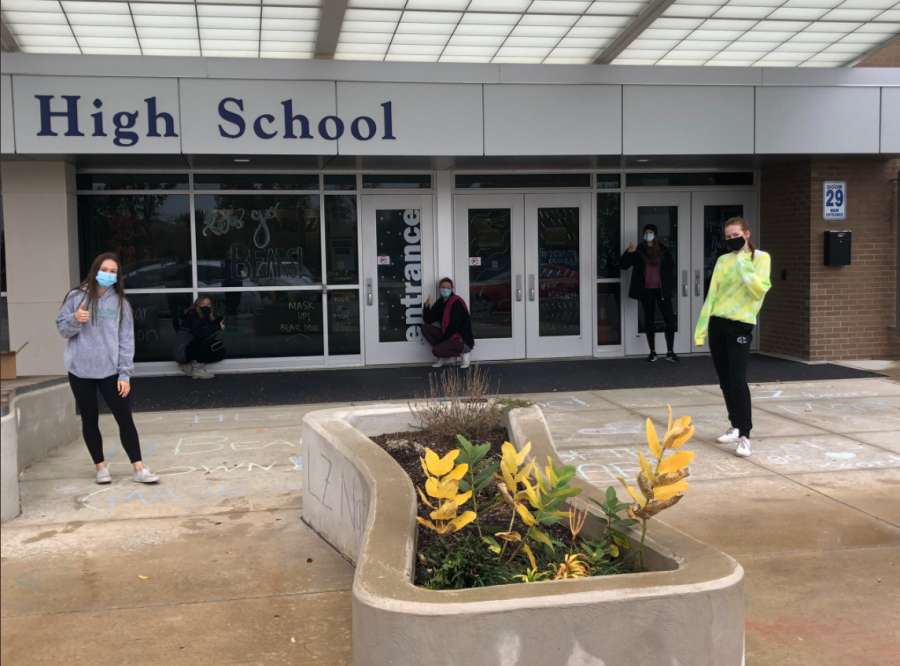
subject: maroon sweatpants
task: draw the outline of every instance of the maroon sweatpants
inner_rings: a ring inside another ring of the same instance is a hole
[[[464,342],[458,338],[454,338],[441,342],[442,333],[440,328],[436,326],[428,324],[423,324],[421,328],[423,336],[433,348],[433,353],[435,357],[443,357],[447,358],[458,357],[463,353],[464,347]]]

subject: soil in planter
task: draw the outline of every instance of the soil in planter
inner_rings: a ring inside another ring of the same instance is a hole
[[[408,431],[380,435],[370,438],[397,461],[410,477],[415,487],[424,489],[426,478],[420,459],[424,454],[424,449],[429,448],[441,457],[460,446],[456,437],[435,437],[419,431]],[[504,502],[487,514],[482,514],[480,520],[482,528],[496,528],[490,531],[508,531],[513,510]],[[474,444],[491,443],[489,457],[496,459],[500,457],[502,444],[509,439],[505,428],[497,428]],[[440,543],[441,539],[435,532],[419,524],[417,549],[420,553]],[[543,526],[542,530],[553,539],[569,544],[571,537],[566,521],[550,526]],[[484,507],[492,504],[499,493],[496,480],[477,496],[478,507]],[[432,510],[417,500],[418,515],[428,521]],[[524,535],[529,529],[517,515],[512,529]],[[448,540],[459,538],[475,527],[471,525],[460,532],[449,536]],[[622,572],[631,571],[623,562]]]

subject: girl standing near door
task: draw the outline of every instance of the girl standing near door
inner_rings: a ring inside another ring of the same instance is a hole
[[[667,348],[666,360],[672,362],[680,362],[673,349],[676,329],[676,325],[672,302],[675,291],[675,263],[670,250],[657,239],[658,231],[654,224],[646,224],[643,229],[643,241],[636,247],[631,243],[620,259],[620,268],[624,270],[633,267],[628,294],[630,298],[640,301],[643,309],[646,335],[650,353],[646,361],[655,362],[658,358],[655,349],[655,311],[658,306],[665,323],[665,337]]]
[[[57,329],[67,341],[64,358],[70,385],[81,414],[83,436],[96,467],[96,483],[111,483],[111,477],[105,461],[102,437],[99,427],[98,390],[111,410],[119,427],[120,441],[133,466],[133,482],[152,483],[160,479],[143,466],[138,434],[133,421],[129,397],[134,351],[134,318],[120,279],[121,265],[116,254],[106,253],[96,258],[85,280],[67,295],[56,320]]]
[[[750,434],[752,427],[751,396],[746,377],[753,331],[765,295],[771,287],[770,274],[771,261],[768,254],[756,249],[751,241],[749,225],[743,218],[737,217],[727,221],[724,228],[726,248],[729,252],[718,259],[714,269],[707,297],[701,311],[695,332],[695,343],[701,347],[709,337],[709,347],[726,404],[731,427],[717,441],[721,443],[737,443],[735,455],[748,458],[752,453]]]

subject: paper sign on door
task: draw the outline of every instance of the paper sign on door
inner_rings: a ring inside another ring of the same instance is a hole
[[[378,265],[390,265],[390,257],[388,256],[378,256],[378,260],[377,261]]]
[[[469,265],[472,266],[481,266],[481,257],[469,257]]]

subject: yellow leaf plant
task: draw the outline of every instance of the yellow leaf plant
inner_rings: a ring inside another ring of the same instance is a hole
[[[641,470],[636,478],[639,492],[618,475],[617,478],[635,501],[627,510],[627,514],[633,519],[642,521],[642,533],[639,554],[640,567],[644,569],[643,550],[648,520],[662,511],[678,503],[689,486],[685,479],[690,475],[688,465],[694,457],[695,453],[690,451],[679,451],[666,455],[669,452],[679,448],[693,436],[694,430],[689,416],[682,417],[673,423],[671,406],[669,406],[669,419],[667,431],[661,443],[652,421],[648,418],[646,422],[647,441],[655,463],[651,463],[643,453],[638,451]]]
[[[472,497],[472,491],[459,494],[459,480],[468,472],[468,466],[464,464],[455,466],[454,463],[460,452],[458,449],[451,451],[442,458],[430,449],[426,448],[425,457],[420,459],[426,477],[425,492],[417,488],[423,503],[433,510],[430,514],[431,522],[417,516],[417,521],[443,537],[458,531],[476,519],[476,513],[469,510],[457,516],[459,508]],[[437,501],[433,504],[426,496],[426,494]]]

